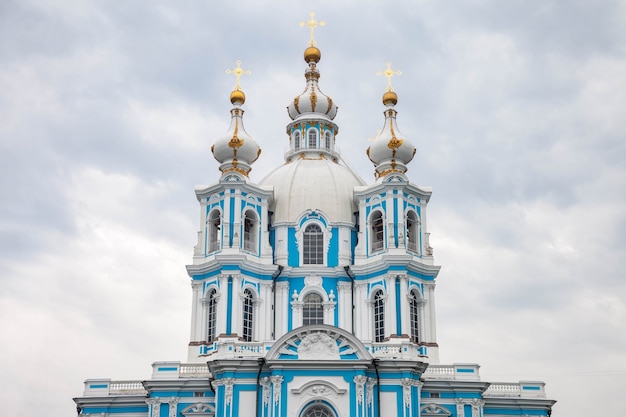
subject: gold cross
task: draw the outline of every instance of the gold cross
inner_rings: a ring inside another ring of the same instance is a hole
[[[237,66],[236,68],[231,70],[231,69],[226,70],[227,75],[228,74],[235,74],[236,78],[236,81],[235,90],[240,91],[241,91],[240,80],[241,75],[245,74],[247,75],[251,74],[251,70],[243,70],[241,67],[241,62],[242,61],[238,60],[236,62]]]
[[[394,91],[392,86],[391,81],[392,76],[397,75],[401,75],[401,71],[393,71],[391,68],[391,62],[387,62],[386,64],[387,66],[386,70],[377,72],[377,76],[383,75],[387,77],[388,83],[386,91],[388,92],[392,92]]]
[[[300,22],[300,26],[302,27],[306,25],[310,28],[310,40],[308,44],[308,46],[316,46],[316,43],[314,39],[314,31],[317,26],[325,26],[325,21],[321,21],[319,22],[314,19],[315,14],[314,12],[310,12],[310,20],[306,22]]]

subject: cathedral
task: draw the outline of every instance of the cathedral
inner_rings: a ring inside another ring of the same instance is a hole
[[[489,382],[481,380],[477,363],[440,364],[436,328],[435,289],[440,267],[435,264],[429,238],[427,210],[432,190],[409,183],[406,173],[417,149],[398,128],[397,111],[398,96],[390,82],[395,73],[387,63],[387,86],[382,96],[383,111],[382,128],[364,152],[373,165],[375,181],[369,185],[343,163],[338,147],[337,103],[319,88],[321,52],[312,36],[317,23],[313,14],[307,23],[312,35],[304,52],[305,88],[286,106],[290,120],[286,127],[284,163],[256,184],[249,179],[250,168],[261,154],[261,148],[243,126],[245,95],[240,84],[241,66],[230,71],[238,79],[231,95],[231,123],[227,132],[215,141],[211,149],[219,165],[218,182],[194,189],[200,208],[200,222],[192,263],[187,266],[192,292],[190,341],[187,360],[153,362],[151,379],[131,381],[92,379],[85,381],[83,395],[74,399],[79,415],[133,417],[443,417],[550,416],[554,400],[547,399],[543,381]]]

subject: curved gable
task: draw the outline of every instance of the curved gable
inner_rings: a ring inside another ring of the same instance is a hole
[[[372,357],[363,344],[349,332],[330,325],[321,324],[317,325],[303,326],[288,333],[279,339],[268,353],[265,359],[272,360],[371,360]]]

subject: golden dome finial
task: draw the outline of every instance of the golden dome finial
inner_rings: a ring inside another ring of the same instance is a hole
[[[386,90],[386,92],[392,92],[394,91],[391,83],[391,78],[395,75],[401,75],[401,71],[393,71],[391,68],[391,62],[388,61],[386,64],[387,67],[385,71],[381,71],[377,72],[377,76],[383,75],[387,77],[388,83]]]
[[[323,21],[319,21],[319,22],[314,19],[315,15],[315,13],[314,12],[310,12],[310,17],[309,21],[305,22],[300,22],[300,26],[302,27],[307,26],[310,28],[310,40],[308,44],[309,47],[315,47],[316,43],[314,39],[314,31],[317,26],[325,26],[326,23]]]
[[[234,90],[237,91],[241,91],[240,81],[241,75],[245,74],[246,75],[252,74],[250,70],[243,70],[241,67],[241,60],[237,60],[236,63],[237,67],[234,69],[227,69],[226,72],[228,74],[235,74],[236,78],[236,84]]]

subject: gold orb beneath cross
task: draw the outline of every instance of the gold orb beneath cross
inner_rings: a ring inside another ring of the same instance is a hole
[[[396,93],[392,91],[389,91],[385,92],[382,98],[383,103],[384,105],[393,104],[391,105],[396,105],[398,100],[398,97]]]
[[[317,63],[320,61],[321,57],[321,52],[317,47],[311,46],[307,48],[306,49],[304,53],[304,58],[306,63],[313,62]]]
[[[232,104],[238,103],[242,106],[245,102],[245,94],[240,90],[236,90],[232,91],[230,96],[230,100]]]

